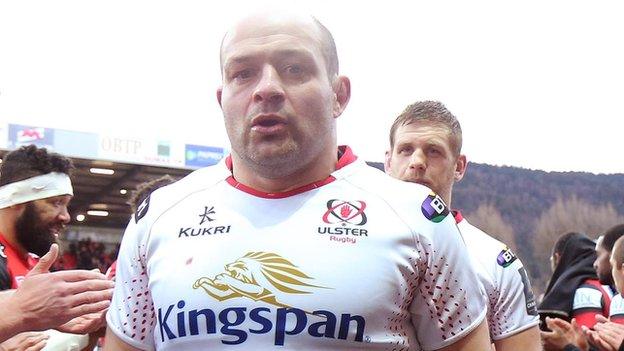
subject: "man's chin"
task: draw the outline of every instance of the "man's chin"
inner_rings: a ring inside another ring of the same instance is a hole
[[[291,143],[279,143],[261,143],[254,146],[251,151],[252,159],[258,163],[263,165],[278,164],[282,163],[285,160],[291,159],[295,153],[295,149]]]

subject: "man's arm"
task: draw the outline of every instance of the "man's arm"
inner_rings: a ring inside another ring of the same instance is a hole
[[[542,350],[538,325],[530,328],[519,333],[513,335],[509,337],[494,341],[496,351],[513,351],[517,350],[538,351]]]
[[[123,341],[113,333],[109,326],[106,331],[104,347],[104,351],[140,351],[141,349],[136,348],[128,344]]]
[[[26,277],[19,288],[15,290],[6,299],[0,299],[1,308],[0,321],[0,342],[18,333],[25,331],[38,331],[57,327],[77,317],[87,314],[102,312],[109,306],[112,293],[113,283],[105,279],[104,275],[91,271],[84,271],[76,270],[70,271],[48,272],[58,253],[58,246],[54,243],[49,252],[41,258],[39,262]],[[79,328],[74,332],[80,332]]]
[[[482,351],[490,350],[491,347],[488,329],[487,321],[485,319],[478,327],[468,334],[463,338],[454,343],[439,350],[442,351],[467,351],[484,350]]]

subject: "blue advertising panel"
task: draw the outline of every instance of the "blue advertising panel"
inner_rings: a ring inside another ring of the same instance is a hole
[[[13,124],[9,124],[9,139],[8,146],[11,150],[26,145],[33,144],[39,147],[44,147],[53,149],[54,145],[54,130],[50,128],[38,127]]]
[[[217,163],[223,158],[224,152],[223,148],[190,144],[186,144],[185,149],[185,166],[190,167],[199,168],[213,165]]]

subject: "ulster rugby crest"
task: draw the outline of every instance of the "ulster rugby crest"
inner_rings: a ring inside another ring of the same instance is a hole
[[[336,199],[332,199],[327,202],[327,210],[322,218],[323,222],[330,224],[336,224],[340,223],[343,224],[347,223],[355,225],[364,225],[368,221],[365,213],[366,205],[365,201],[347,201]]]
[[[257,301],[262,301],[280,307],[291,307],[278,301],[274,293],[278,291],[283,293],[294,294],[311,294],[310,288],[329,288],[310,284],[304,281],[313,279],[301,271],[289,261],[276,254],[267,252],[249,252],[244,256],[225,266],[225,272],[217,275],[213,278],[203,277],[195,281],[193,285],[194,289],[202,288],[206,293],[217,300],[222,301],[238,297],[245,297]]]

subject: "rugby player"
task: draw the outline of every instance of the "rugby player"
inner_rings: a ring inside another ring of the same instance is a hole
[[[462,133],[459,121],[442,103],[435,101],[421,101],[410,105],[395,119],[390,131],[390,149],[386,152],[385,169],[388,174],[400,180],[426,185],[440,195],[447,205],[451,206],[453,184],[462,179],[467,169],[467,157],[461,153],[462,141]],[[497,350],[541,350],[539,335],[537,312],[534,297],[526,271],[521,262],[507,246],[471,224],[463,217],[460,211],[452,211],[465,242],[479,272],[479,278],[486,290],[489,302],[487,315],[490,336]]]
[[[595,331],[584,326],[583,331],[593,345],[595,345],[601,350],[624,351],[624,324],[612,320],[607,320],[601,316],[597,316],[599,322],[594,327]],[[624,237],[621,237],[616,240],[611,252],[610,261],[612,268],[612,275],[616,288],[620,295],[624,294]]]
[[[607,286],[616,293],[611,300],[609,306],[609,319],[613,322],[624,324],[624,300],[621,294],[615,291],[615,277],[611,274],[617,271],[613,269],[611,261],[613,248],[615,243],[620,237],[624,236],[624,224],[620,224],[610,228],[602,235],[600,240],[597,242],[596,247],[597,258],[594,262],[594,267],[597,273],[600,282],[603,286]]]
[[[336,145],[336,119],[342,114],[350,98],[350,80],[339,74],[337,52],[331,33],[313,17],[290,14],[263,13],[246,18],[225,34],[221,49],[222,87],[216,92],[233,152],[217,166],[201,169],[171,185],[156,190],[142,202],[124,235],[118,259],[115,293],[107,318],[108,326],[105,350],[179,350],[230,349],[269,350],[399,349],[408,350],[487,350],[489,346],[483,291],[464,252],[465,247],[450,214],[439,197],[424,186],[396,181],[359,160],[349,147]]]
[[[94,272],[77,270],[49,273],[49,268],[58,256],[57,237],[69,220],[67,206],[73,195],[69,173],[72,168],[70,160],[58,154],[48,153],[46,149],[30,145],[10,152],[4,157],[0,170],[0,290],[5,290],[2,295],[2,306],[0,316],[0,341],[20,332],[41,330],[52,328],[71,333],[87,333],[100,327],[104,324],[103,314],[108,306],[112,295],[112,283],[105,280],[104,275]],[[38,256],[43,256],[42,261],[37,264]]]

